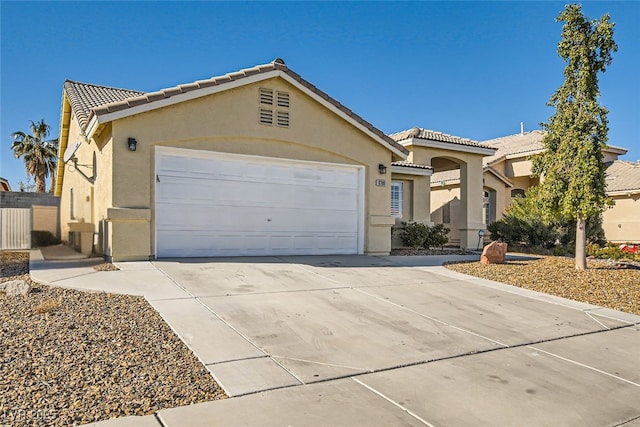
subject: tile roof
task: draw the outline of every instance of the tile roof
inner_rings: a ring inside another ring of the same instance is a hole
[[[488,156],[483,158],[483,164],[487,165],[501,160],[508,156],[519,155],[523,157],[533,154],[545,148],[542,142],[546,132],[542,130],[534,130],[532,131],[506,136],[480,142],[482,145],[497,149],[494,155]],[[615,146],[609,145],[603,151],[618,154],[624,154],[628,150]]]
[[[85,130],[92,117],[123,110],[139,105],[148,104],[177,95],[205,88],[219,86],[251,76],[276,70],[284,72],[300,84],[337,108],[345,114],[384,141],[390,146],[403,153],[408,155],[408,150],[367,121],[315,86],[304,79],[288,67],[281,58],[276,58],[273,62],[241,70],[223,75],[176,86],[152,92],[141,92],[90,85],[96,88],[93,92],[84,90],[71,92],[75,98],[72,102],[70,93],[65,82],[65,89],[70,98],[73,110],[77,114],[82,126]],[[72,91],[76,88],[69,85]]]
[[[143,92],[84,83],[67,80],[64,84],[64,88],[72,108],[82,128],[85,129],[96,107],[107,104],[119,102],[142,95]]]
[[[605,164],[607,166],[605,179],[607,187],[607,192],[633,191],[640,190],[640,163],[635,163],[622,160],[617,160]],[[440,184],[444,182],[445,185],[458,183],[460,179],[460,169],[454,169],[452,170],[436,172],[431,177],[432,186]],[[493,170],[490,166],[485,166],[484,171]]]
[[[388,135],[395,141],[400,141],[412,138],[423,139],[442,142],[468,146],[472,146],[486,148],[478,142],[470,139],[447,134],[445,133],[416,127],[411,129]]]
[[[406,167],[420,169],[434,170],[434,168],[430,166],[412,163],[407,161],[396,161],[391,163],[393,167],[394,166]]]
[[[640,164],[621,160],[615,160],[615,161],[607,163],[606,175],[605,179],[607,187],[607,192],[627,191],[640,189]]]
[[[483,164],[490,164],[509,155],[531,153],[544,149],[544,146],[542,142],[545,132],[541,130],[535,130],[522,134],[520,133],[481,142],[481,145],[497,149],[493,155],[483,158]]]

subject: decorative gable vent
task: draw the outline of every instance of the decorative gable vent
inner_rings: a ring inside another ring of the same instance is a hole
[[[261,124],[272,125],[273,123],[273,110],[261,108],[260,111],[260,122]]]
[[[289,94],[286,92],[282,92],[278,91],[277,94],[277,106],[283,108],[289,108],[290,104],[289,98]]]
[[[260,104],[259,113],[259,120],[260,124],[269,125],[275,124],[280,127],[290,127],[290,115],[289,111],[290,105],[290,97],[288,92],[277,91],[267,88],[259,88],[259,100]]]
[[[277,124],[278,126],[287,127],[289,126],[289,112],[285,111],[277,111]]]
[[[273,98],[274,98],[272,89],[262,88],[261,87],[259,91],[260,97],[260,103],[264,105],[273,105]]]

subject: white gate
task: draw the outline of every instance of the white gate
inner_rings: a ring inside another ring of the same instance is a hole
[[[9,249],[30,249],[31,245],[31,209],[27,208],[0,208],[0,249],[4,250]]]

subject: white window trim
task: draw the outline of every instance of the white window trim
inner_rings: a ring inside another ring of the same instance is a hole
[[[404,189],[403,182],[399,181],[391,181],[391,198],[390,202],[391,206],[391,216],[395,218],[403,218],[403,197]],[[397,199],[395,202],[396,208],[394,205],[394,196],[397,195]]]

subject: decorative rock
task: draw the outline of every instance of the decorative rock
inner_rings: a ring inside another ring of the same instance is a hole
[[[481,257],[480,262],[484,264],[504,263],[506,255],[507,249],[507,243],[503,243],[494,241],[484,247]]]
[[[5,292],[7,296],[26,295],[31,290],[31,286],[27,282],[23,280],[12,280],[4,283],[0,283],[0,292]]]

